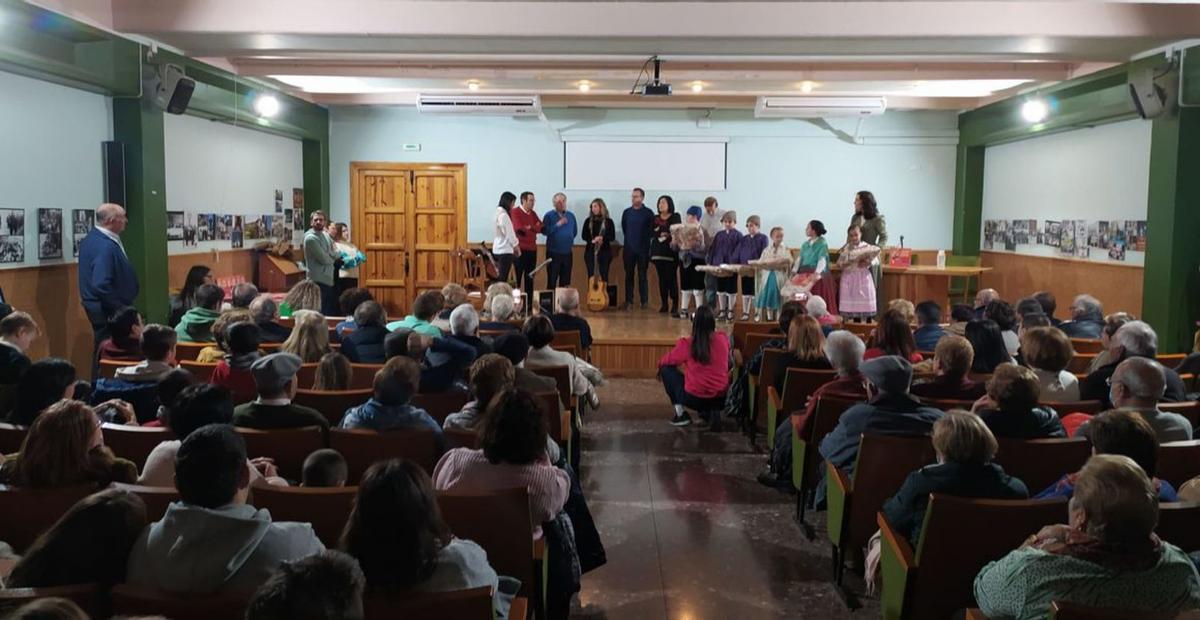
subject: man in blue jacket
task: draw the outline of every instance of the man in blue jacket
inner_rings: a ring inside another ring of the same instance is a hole
[[[575,237],[578,231],[575,215],[566,209],[567,197],[561,192],[555,194],[553,198],[554,209],[545,214],[542,224],[542,234],[546,236],[547,255],[552,261],[547,269],[548,275],[547,289],[570,286],[573,259],[572,252]]]
[[[624,242],[622,258],[624,263],[626,300],[624,308],[630,310],[633,306],[633,284],[635,266],[638,272],[638,290],[642,309],[646,309],[648,302],[648,294],[647,271],[649,259],[649,251],[654,215],[650,209],[644,206],[644,190],[635,187],[632,191],[632,205],[624,210],[621,219],[621,226]]]
[[[80,243],[78,262],[79,287],[82,304],[93,329],[94,335],[92,378],[98,375],[97,351],[100,343],[108,337],[107,330],[108,318],[118,309],[132,305],[139,292],[139,285],[135,271],[127,256],[120,237],[128,222],[124,208],[117,204],[105,203],[96,210],[94,227]]]

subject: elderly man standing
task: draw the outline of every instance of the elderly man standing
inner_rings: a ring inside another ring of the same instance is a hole
[[[561,191],[553,196],[553,210],[547,212],[542,221],[542,233],[547,239],[546,243],[548,258],[552,260],[547,269],[548,275],[547,288],[570,287],[572,264],[572,249],[578,229],[575,215],[566,209],[567,198]]]
[[[1159,411],[1157,405],[1166,388],[1166,378],[1163,367],[1155,360],[1133,356],[1118,364],[1111,378],[1110,398],[1115,408],[1133,411],[1141,415],[1154,430],[1159,443],[1192,440],[1193,427],[1186,417],[1176,413]],[[1079,428],[1076,434],[1090,439],[1089,423],[1085,422]]]
[[[124,208],[116,204],[106,203],[97,208],[95,226],[80,243],[78,262],[78,277],[81,302],[94,332],[94,343],[92,357],[92,378],[98,375],[97,351],[100,343],[108,337],[107,328],[108,319],[117,310],[126,306],[132,306],[139,292],[139,283],[133,267],[127,256],[120,237],[128,222]]]
[[[1106,408],[1112,408],[1110,384],[1119,365],[1130,358],[1143,358],[1154,360],[1157,353],[1157,336],[1152,327],[1143,321],[1130,321],[1118,329],[1109,340],[1109,347],[1106,352],[1112,362],[1098,368],[1080,381],[1080,398],[1084,400],[1100,400]],[[1165,383],[1165,390],[1156,401],[1180,402],[1187,400],[1187,391],[1179,375],[1172,369],[1162,367]]]
[[[327,218],[323,211],[313,211],[310,217],[311,228],[305,233],[303,246],[308,279],[317,284],[321,291],[321,312],[327,316],[334,316],[338,314],[337,299],[334,281],[339,259],[333,250],[331,236],[326,232]]]
[[[1071,320],[1061,323],[1058,327],[1071,338],[1078,338],[1097,339],[1101,337],[1101,333],[1105,325],[1101,302],[1094,297],[1084,294],[1076,297],[1069,309]]]

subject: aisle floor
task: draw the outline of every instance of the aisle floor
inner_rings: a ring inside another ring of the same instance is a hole
[[[607,549],[609,564],[584,576],[575,618],[596,619],[822,618],[879,617],[877,601],[863,598],[864,607],[852,614],[843,604],[829,580],[829,553],[822,513],[809,520],[818,525],[817,540],[808,541],[792,518],[793,498],[762,486],[754,480],[766,458],[752,451],[743,435],[730,431],[714,435],[693,426],[678,429],[667,424],[671,409],[656,379],[615,379],[601,390],[602,408],[585,419],[583,451],[583,486]]]

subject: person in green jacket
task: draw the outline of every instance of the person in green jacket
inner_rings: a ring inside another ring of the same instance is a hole
[[[224,289],[212,284],[204,284],[198,288],[195,297],[197,304],[185,312],[175,329],[178,336],[178,342],[210,342],[214,341],[212,330],[213,324],[220,315],[220,307],[225,295]]]
[[[321,290],[322,305],[321,312],[327,316],[336,316],[338,312],[335,285],[335,276],[340,256],[334,252],[332,239],[325,229],[327,221],[325,214],[319,210],[313,212],[310,217],[311,228],[305,233],[303,247],[308,279],[317,284]]]
[[[888,237],[885,219],[879,212],[876,200],[872,192],[863,190],[856,193],[854,204],[856,212],[851,221],[851,226],[858,226],[861,232],[861,238],[863,242],[884,249],[887,243]],[[876,291],[880,291],[881,269],[881,264],[873,263],[870,268]],[[877,295],[880,313],[886,301],[882,295]],[[882,252],[879,261],[884,260]]]

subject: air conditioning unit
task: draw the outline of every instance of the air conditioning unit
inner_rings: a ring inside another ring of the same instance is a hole
[[[538,116],[541,110],[540,97],[533,95],[501,96],[444,95],[417,95],[417,110],[422,113],[440,113],[515,116]]]
[[[755,118],[816,118],[879,115],[886,110],[886,99],[882,97],[795,96],[779,96],[775,97],[758,97],[755,109]]]

